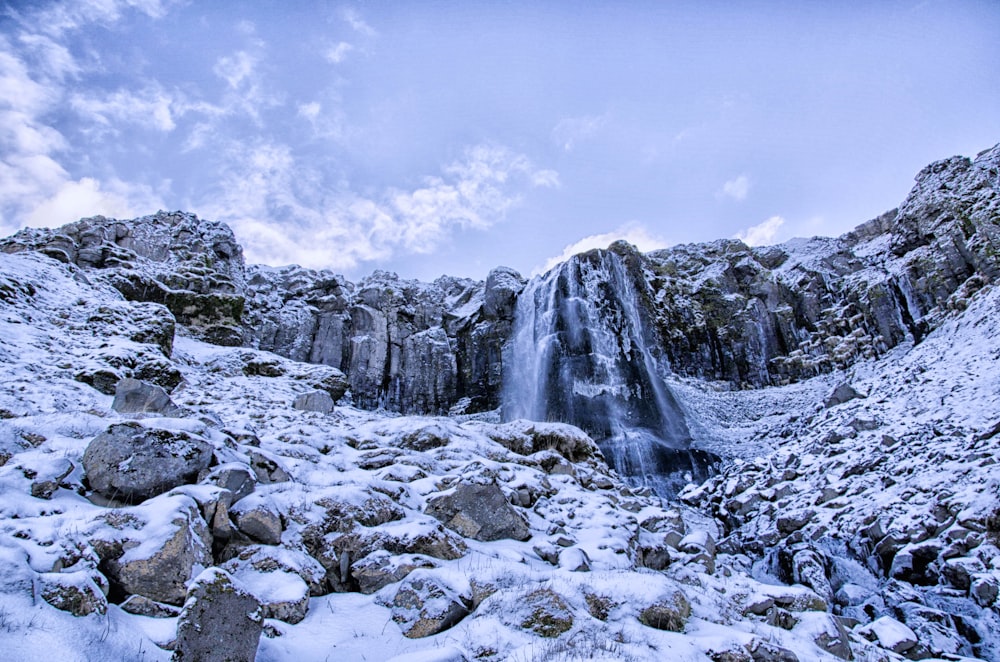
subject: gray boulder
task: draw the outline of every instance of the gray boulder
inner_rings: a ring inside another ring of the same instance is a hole
[[[330,394],[324,390],[317,390],[297,395],[293,402],[293,408],[299,410],[304,411],[317,412],[323,414],[330,414],[334,409],[334,401]]]
[[[681,590],[674,590],[670,594],[663,596],[656,602],[643,609],[639,615],[639,621],[647,626],[662,630],[677,632],[682,631],[691,612],[690,602]]]
[[[172,401],[167,393],[162,387],[127,377],[119,380],[115,388],[115,396],[111,407],[119,413],[130,414],[146,413],[169,417],[183,417],[183,411]]]
[[[280,514],[270,499],[261,493],[255,492],[237,503],[230,508],[230,514],[234,519],[237,527],[241,532],[262,543],[269,545],[277,545],[281,543],[282,525]]]
[[[91,487],[105,497],[125,501],[137,502],[160,494],[180,485],[193,482],[201,471],[207,468],[212,459],[213,447],[210,443],[189,433],[145,427],[134,421],[112,425],[90,442],[83,456],[84,470]]]
[[[86,616],[94,613],[105,614],[107,607],[107,600],[102,589],[95,581],[92,573],[84,570],[74,572],[60,573],[42,573],[38,575],[38,585],[39,593],[46,602],[60,610],[68,612],[76,616]]]
[[[172,662],[254,662],[263,626],[263,612],[261,604],[254,596],[236,584],[228,573],[218,568],[209,568],[200,574],[194,581],[178,621],[176,642]]]
[[[181,604],[184,600],[188,583],[197,569],[212,565],[212,538],[195,502],[188,497],[179,495],[160,500],[153,506],[108,511],[97,523],[99,527],[91,534],[91,542],[102,562],[102,568],[113,585],[123,593],[143,595],[153,600],[170,604]]]
[[[524,541],[531,537],[527,523],[509,504],[503,493],[497,485],[470,485],[464,484],[457,487],[452,494],[436,497],[428,502],[426,513],[442,522],[447,527],[466,537],[485,542],[507,538]]]
[[[833,388],[824,401],[824,408],[830,408],[845,403],[851,400],[866,397],[861,393],[856,390],[853,386],[844,381]]]
[[[410,575],[399,588],[393,599],[391,609],[393,621],[399,625],[404,635],[409,638],[420,638],[437,634],[454,626],[469,614],[469,601],[441,579],[422,571]]]

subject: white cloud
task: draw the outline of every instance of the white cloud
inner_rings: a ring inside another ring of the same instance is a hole
[[[176,126],[172,107],[176,102],[164,91],[156,87],[150,87],[137,94],[127,90],[119,90],[101,98],[79,94],[74,94],[69,103],[73,109],[94,121],[110,128],[114,123],[128,123],[164,132],[172,131]]]
[[[361,16],[356,10],[349,8],[344,8],[341,15],[344,21],[356,32],[366,37],[375,37],[377,33]]]
[[[572,151],[579,142],[592,136],[607,123],[608,118],[605,114],[600,116],[588,116],[565,118],[557,123],[552,132],[553,140],[567,152]]]
[[[742,201],[746,199],[750,189],[751,182],[746,174],[741,174],[734,178],[725,182],[718,195],[728,197],[738,201]]]
[[[630,222],[610,232],[588,236],[566,246],[561,254],[550,258],[541,266],[534,268],[531,273],[531,277],[544,273],[573,256],[594,249],[604,249],[616,241],[623,240],[635,245],[642,253],[667,247],[668,243],[662,239],[651,234],[645,227],[638,223]]]
[[[219,77],[226,81],[229,87],[234,90],[240,88],[241,84],[249,79],[253,73],[257,61],[256,57],[245,51],[239,51],[232,55],[220,57],[213,68],[213,72]]]
[[[342,41],[326,50],[324,57],[330,62],[334,64],[338,64],[344,61],[348,54],[354,47],[349,43]]]
[[[103,183],[92,178],[86,177],[79,180],[63,182],[55,192],[36,206],[27,217],[26,225],[33,227],[54,227],[77,220],[82,217],[98,214],[118,218],[132,218],[163,207],[163,202],[149,187],[132,185],[116,179]]]
[[[321,109],[321,104],[317,102],[310,102],[310,103],[299,104],[297,111],[299,115],[311,121],[315,121],[319,114]]]
[[[769,218],[759,224],[746,229],[737,233],[735,237],[749,246],[759,246],[772,244],[781,226],[785,223],[785,219],[777,215]]]
[[[499,222],[513,205],[517,204],[525,187],[550,186],[557,181],[556,173],[536,168],[528,158],[497,145],[481,145],[469,148],[461,159],[442,168],[442,174],[425,178],[422,185],[414,189],[389,188],[380,193],[363,195],[347,190],[331,193],[323,175],[297,162],[289,147],[274,143],[262,143],[252,146],[234,142],[230,147],[220,189],[195,208],[202,216],[229,222],[244,246],[249,260],[274,265],[296,263],[306,266],[350,270],[363,262],[388,258],[397,253],[431,253],[457,229],[482,229]]]

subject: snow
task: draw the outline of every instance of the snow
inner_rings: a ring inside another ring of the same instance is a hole
[[[695,660],[760,639],[780,644],[806,659],[833,660],[812,643],[824,611],[790,632],[743,612],[746,605],[768,599],[801,606],[817,597],[807,587],[780,585],[769,569],[727,547],[723,529],[708,510],[665,503],[632,490],[597,459],[576,463],[568,475],[546,474],[536,449],[509,449],[494,440],[525,434],[521,423],[499,425],[486,418],[399,416],[339,406],[329,415],[292,410],[293,397],[307,388],[289,360],[257,351],[288,369],[279,377],[245,376],[239,366],[247,349],[211,346],[178,333],[170,359],[185,379],[170,397],[191,412],[187,418],[146,418],[141,424],[198,434],[214,445],[218,462],[249,466],[255,453],[284,468],[292,480],[257,487],[283,518],[282,545],[267,548],[279,567],[271,572],[234,572],[249,591],[273,601],[303,598],[303,575],[324,571],[301,545],[312,527],[323,527],[332,504],[367,512],[396,509],[399,519],[351,529],[406,542],[439,530],[440,523],[423,513],[428,500],[464,482],[496,482],[512,497],[521,489],[531,494],[531,506],[516,506],[530,524],[530,541],[465,542],[468,549],[458,560],[433,559],[434,568],[418,570],[452,586],[456,594],[481,601],[458,626],[424,639],[408,640],[390,616],[396,582],[374,595],[335,593],[310,598],[306,619],[295,625],[271,620],[258,650],[258,661],[353,659],[446,662],[453,659],[518,660]],[[812,526],[851,533],[882,518],[886,528],[910,534],[943,505],[959,524],[995,509],[1000,489],[995,463],[1000,437],[990,435],[1000,410],[1000,293],[987,287],[918,346],[902,345],[875,361],[792,385],[751,391],[725,391],[695,380],[672,378],[670,385],[688,416],[697,446],[741,461],[714,486],[692,487],[684,494],[734,499],[786,488],[789,493],[773,499],[787,512],[808,508],[817,512]],[[0,468],[0,647],[8,659],[167,659],[177,619],[133,615],[110,603],[106,614],[77,617],[56,609],[34,595],[39,573],[82,573],[98,566],[92,545],[102,539],[130,540],[124,559],[147,558],[219,493],[218,487],[188,485],[135,506],[111,508],[89,501],[81,460],[88,441],[122,417],[110,409],[111,398],[74,379],[98,349],[138,351],[135,341],[95,334],[86,321],[96,307],[113,304],[128,312],[130,305],[94,277],[87,285],[74,268],[34,254],[0,255],[0,454],[7,458]],[[636,547],[667,535],[641,526],[659,517],[673,522],[677,512],[688,544],[706,547],[710,535],[720,547],[714,574],[675,549],[665,572],[636,567]],[[574,619],[570,630],[550,640],[524,630],[525,596],[545,588],[564,598]],[[692,602],[692,615],[681,633],[656,631],[638,622],[639,610],[677,588]],[[870,570],[827,542],[841,589],[858,601],[880,585]],[[891,649],[908,635],[883,616],[866,625],[883,648]],[[849,381],[869,397],[823,409],[823,397],[840,381]],[[787,270],[829,249],[820,241],[787,245]],[[68,461],[75,466],[48,500],[30,495],[33,483],[62,471]],[[874,469],[850,475],[851,467],[874,461],[890,463],[898,482],[884,486]],[[416,451],[405,438],[429,433],[447,442]],[[748,539],[763,533],[773,516],[742,524]],[[542,424],[546,434],[582,435],[570,426]],[[830,432],[846,429],[853,435],[834,443],[822,441]],[[536,549],[561,552],[557,566],[544,559]],[[839,495],[817,506],[816,498],[828,486]],[[128,523],[114,529],[104,517],[112,513]],[[796,477],[768,482],[793,465]],[[853,640],[858,660],[872,646]],[[573,572],[585,554],[592,571]],[[345,531],[323,531],[324,545]],[[260,447],[237,441],[252,433]],[[458,310],[478,306],[478,293]],[[987,640],[984,651],[1000,650]]]

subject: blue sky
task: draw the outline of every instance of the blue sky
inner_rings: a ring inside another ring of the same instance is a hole
[[[483,278],[493,266],[508,265],[530,275],[573,251],[627,238],[644,249],[739,235],[754,243],[773,243],[796,236],[837,235],[901,202],[919,168],[953,154],[972,156],[1000,140],[1000,4],[994,0],[842,2],[334,2],[115,0],[44,2],[7,2],[0,17],[0,235],[25,226],[53,226],[98,213],[125,218],[165,209],[184,209],[231,224],[251,262],[329,267],[354,279],[379,268],[426,280],[445,274]]]

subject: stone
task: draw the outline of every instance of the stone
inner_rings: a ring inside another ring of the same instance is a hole
[[[841,382],[834,387],[828,394],[824,400],[824,407],[831,408],[845,403],[851,400],[866,397],[858,391],[850,384],[845,382]]]
[[[38,574],[38,592],[45,601],[56,608],[70,613],[76,616],[87,616],[91,614],[105,614],[108,604],[103,589],[95,582],[93,573],[85,570],[61,573],[52,572]]]
[[[899,654],[903,654],[915,647],[918,642],[917,636],[910,628],[890,616],[881,616],[870,623],[858,629],[858,633],[870,641],[876,642],[883,648]]]
[[[246,464],[235,462],[214,466],[200,482],[212,484],[229,491],[232,495],[230,505],[234,504],[250,494],[254,492],[257,480],[255,473]]]
[[[973,557],[958,557],[949,559],[943,564],[941,573],[944,579],[952,586],[957,589],[964,591],[970,590],[973,575],[986,572],[986,567],[980,559]]]
[[[523,541],[530,538],[530,532],[527,524],[518,512],[511,507],[503,493],[496,484],[486,485],[461,484],[451,494],[435,497],[429,500],[425,512],[443,523],[449,528],[466,537],[486,542],[508,538]]]
[[[96,523],[100,526],[91,533],[91,542],[102,562],[102,567],[115,590],[123,594],[139,594],[156,601],[175,605],[184,602],[186,587],[196,570],[212,565],[212,538],[195,502],[187,496],[179,495],[160,503],[108,512]]]
[[[259,492],[255,492],[232,506],[229,511],[237,527],[241,532],[266,545],[280,545],[283,528],[280,513],[273,503],[266,495]]]
[[[177,624],[177,637],[172,658],[172,662],[253,662],[256,656],[258,644],[263,627],[263,610],[260,602],[251,594],[239,586],[226,571],[217,568],[209,568],[200,574],[192,584]]]
[[[330,414],[334,409],[334,400],[327,391],[316,390],[297,395],[293,402],[293,408],[302,411],[315,412],[323,414]]]
[[[678,632],[682,632],[691,612],[690,603],[682,591],[675,589],[669,594],[662,596],[654,603],[644,608],[639,615],[639,621],[643,624],[657,629]]]
[[[426,571],[419,571],[411,574],[403,582],[393,597],[391,608],[392,620],[399,625],[406,638],[421,638],[440,633],[454,626],[470,613],[468,599],[438,577]]]
[[[208,467],[214,450],[210,443],[190,433],[145,427],[134,421],[111,425],[88,444],[83,457],[83,468],[91,488],[107,498],[127,502],[137,502],[161,494],[174,487],[193,482],[201,471]]]
[[[131,595],[120,605],[121,609],[127,613],[154,618],[174,618],[180,615],[181,611],[179,607],[158,602],[144,596],[138,595]]]
[[[969,594],[980,607],[988,608],[997,603],[998,594],[1000,594],[1000,579],[994,574],[976,574],[971,577],[969,590]]]
[[[519,600],[520,608],[526,611],[518,624],[521,629],[530,631],[542,637],[549,638],[555,638],[572,628],[574,623],[573,615],[564,597],[549,588],[541,588],[532,591]]]
[[[437,565],[429,558],[413,554],[393,555],[384,550],[378,550],[351,565],[350,570],[351,576],[357,581],[360,592],[364,594],[372,594],[388,585],[402,580],[415,570],[433,568]]]
[[[558,566],[563,569],[573,572],[588,572],[591,570],[590,559],[586,552],[582,549],[578,547],[571,547],[564,550],[559,554],[558,561]]]
[[[810,509],[800,509],[777,516],[776,523],[777,528],[780,533],[787,535],[799,530],[809,523],[816,514],[814,510]]]
[[[754,662],[799,662],[799,658],[794,652],[772,643],[757,638],[753,638],[745,647]]]
[[[111,408],[120,413],[129,414],[151,414],[168,417],[183,417],[183,412],[177,405],[173,403],[166,391],[161,387],[138,380],[126,377],[118,381],[115,390],[115,395]]]

